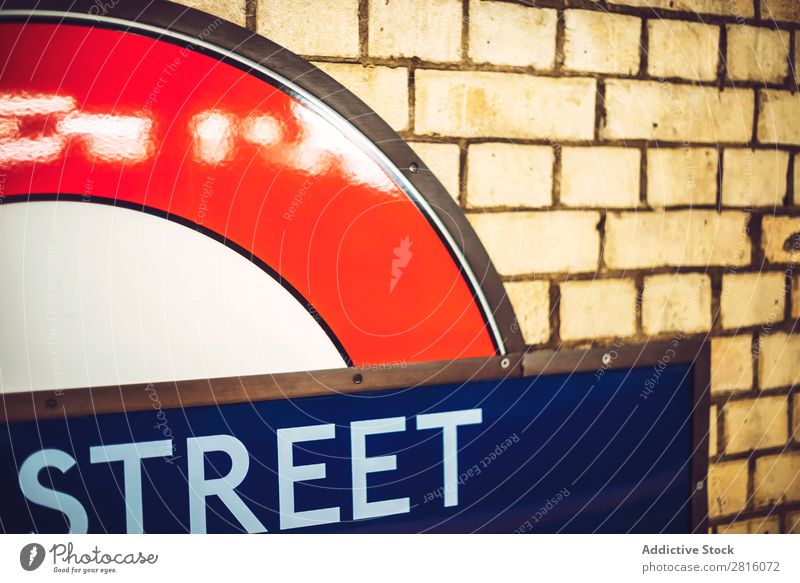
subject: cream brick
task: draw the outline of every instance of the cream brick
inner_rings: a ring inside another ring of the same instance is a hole
[[[245,0],[230,0],[226,2],[220,2],[217,0],[174,0],[179,4],[207,12],[244,27],[246,18],[245,15]]]
[[[708,438],[709,448],[709,456],[715,456],[718,452],[718,416],[719,414],[717,405],[711,405],[709,413],[709,434]]]
[[[546,281],[527,281],[523,282],[505,283],[506,292],[513,307],[524,339],[527,344],[540,344],[548,341],[550,334],[550,302],[549,295],[550,283]]]
[[[800,534],[800,511],[796,511],[787,514],[785,519],[785,523],[786,533],[795,534]]]
[[[764,28],[739,25],[727,25],[727,69],[729,78],[736,80],[744,80],[780,83],[785,79],[788,73],[788,55],[790,43],[789,32]]]
[[[415,57],[432,61],[455,61],[461,59],[462,0],[377,0],[369,3],[368,49],[370,56],[383,57]]]
[[[599,252],[599,234],[597,227],[600,217],[597,212],[569,211],[550,212],[514,212],[469,214],[469,219],[492,259],[498,271],[503,275],[515,275],[539,272],[593,272],[597,267]]]
[[[784,272],[757,272],[753,273],[723,274],[721,304],[721,321],[724,328],[738,328],[776,322],[784,320],[786,289]]]
[[[782,445],[786,443],[788,434],[787,421],[787,397],[782,396],[731,401],[724,406],[724,427],[725,453],[730,454]]]
[[[795,276],[792,281],[791,298],[791,317],[796,319],[800,317],[800,276]]]
[[[654,19],[648,21],[649,54],[648,59],[648,73],[652,76],[666,78],[678,77],[694,80],[712,80],[716,78],[719,60],[719,42],[720,28],[704,23],[695,23],[676,20],[664,20]]]
[[[800,64],[800,44],[797,42],[800,41],[800,36],[797,31],[794,34],[795,39],[794,62],[794,73],[795,83],[800,86],[800,69],[797,64]]]
[[[314,64],[334,78],[360,98],[385,120],[391,127],[398,131],[406,129],[408,125],[409,114],[408,105],[408,70],[402,67],[394,68],[380,66],[374,67],[366,67],[356,64],[340,64],[319,62]]]
[[[763,143],[783,143],[796,145],[800,144],[800,93],[793,94],[787,91],[767,90],[759,90],[758,138]]]
[[[639,70],[640,56],[641,20],[635,17],[590,10],[566,10],[565,15],[565,53],[564,66],[569,70],[601,73],[636,74]]]
[[[595,81],[591,79],[563,78],[539,78],[528,75],[490,72],[469,72],[426,70],[416,70],[416,132],[467,137],[540,138],[565,139],[592,139],[594,132],[595,94]]]
[[[800,394],[796,393],[792,396],[793,402],[793,411],[792,415],[793,421],[793,438],[796,442],[800,442]]]
[[[777,21],[800,22],[800,4],[795,0],[761,0],[761,18],[770,21]]]
[[[762,226],[761,243],[762,249],[768,261],[775,263],[791,263],[800,261],[800,217],[777,216],[769,214],[762,217]]]
[[[548,146],[535,146],[504,143],[482,143],[469,146],[467,166],[467,204],[468,208],[487,207],[543,207],[552,203],[552,174],[554,159],[553,149]]]
[[[773,149],[761,150],[754,150],[743,148],[727,148],[723,154],[722,205],[727,206],[746,207],[757,206],[780,207],[787,192],[787,176],[789,157],[787,152]]]
[[[716,338],[711,339],[711,391],[713,396],[729,392],[751,391],[753,383],[753,367],[752,338],[748,335],[741,336]]]
[[[795,154],[793,158],[793,164],[794,186],[793,199],[792,201],[794,205],[800,205],[800,155]],[[797,40],[800,41],[800,38]]]
[[[791,386],[800,383],[800,335],[788,335],[784,333],[775,333],[768,336],[761,336],[759,344],[758,379],[760,389],[767,389]]]
[[[709,516],[714,517],[734,514],[744,509],[747,503],[747,487],[748,477],[747,460],[710,464],[708,475]]]
[[[741,17],[752,17],[754,13],[753,0],[608,0],[608,4],[662,9],[669,10]]]
[[[457,144],[421,142],[408,143],[429,169],[439,180],[453,198],[458,202],[460,189],[460,148]]]
[[[761,517],[748,520],[738,521],[730,524],[718,525],[718,533],[723,534],[776,534],[780,533],[779,523],[776,516],[769,516],[765,517]]]
[[[685,210],[666,212],[651,212],[609,213],[606,222],[605,262],[609,267],[619,269],[631,269],[664,266],[678,266],[745,265],[750,262],[751,246],[746,230],[747,214],[733,211],[720,213],[714,211]]]
[[[647,150],[647,197],[649,205],[655,207],[667,207],[681,205],[710,205],[716,202],[718,162],[717,150],[713,148],[657,148]]]
[[[565,206],[624,207],[639,207],[641,154],[640,150],[632,148],[613,147],[567,148],[562,149],[562,159],[560,200]]]
[[[705,274],[689,274],[683,275],[663,274],[645,277],[642,306],[642,319],[643,329],[646,334],[653,335],[665,332],[678,331],[689,333],[708,331],[711,326],[711,279]]]
[[[557,16],[556,9],[541,9],[499,2],[487,2],[480,0],[471,0],[469,7],[469,58],[476,62],[515,66],[532,67],[539,69],[552,69],[555,59],[555,43]]]
[[[754,503],[756,507],[770,506],[776,504],[800,501],[800,452],[786,453],[761,457],[756,460],[754,479]]]
[[[353,57],[359,55],[358,8],[359,0],[343,0],[336,2],[325,0],[308,0],[301,3],[291,0],[271,0],[257,3],[257,32],[290,50],[303,55]]]
[[[727,89],[721,92],[717,88],[686,85],[676,85],[654,81],[618,80],[607,80],[605,92],[606,119],[601,131],[603,137],[611,139],[635,139],[716,143],[723,141],[743,143],[749,141],[752,133],[754,98],[753,91],[746,89]]]
[[[560,339],[565,340],[576,340],[633,336],[636,331],[636,302],[637,290],[633,280],[602,280],[597,279],[588,281],[571,281],[560,283]]]

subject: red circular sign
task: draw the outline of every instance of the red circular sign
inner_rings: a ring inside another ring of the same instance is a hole
[[[191,10],[166,5],[130,16],[121,5],[101,17],[86,3],[82,12],[36,9],[5,10],[0,21],[0,53],[5,61],[0,78],[0,162],[5,176],[0,193],[0,220],[27,221],[22,239],[5,240],[7,262],[29,265],[28,248],[47,221],[69,220],[62,207],[93,203],[106,207],[108,217],[81,214],[74,219],[74,238],[98,231],[92,225],[114,220],[120,226],[108,234],[109,240],[123,237],[131,213],[142,213],[209,237],[233,252],[218,265],[248,259],[304,309],[341,357],[341,366],[492,356],[522,346],[498,277],[461,213],[428,171],[408,172],[409,165],[421,166],[408,147],[362,103],[305,61],[235,26]],[[231,336],[261,338],[279,346],[299,317],[274,293],[272,313],[264,316],[266,328],[255,331],[230,327]],[[69,276],[49,280],[55,305],[53,318],[65,344],[92,336],[98,322],[84,318],[83,330],[73,336],[65,324],[76,315],[62,312]],[[102,238],[73,244],[68,232],[56,242],[58,263],[79,262],[76,248],[100,244],[118,250]],[[148,229],[137,223],[138,236],[118,242],[123,256],[145,249],[140,235]],[[193,235],[173,235],[171,229],[157,255],[170,255]],[[233,310],[241,293],[243,303],[258,302],[242,285],[225,290]],[[19,314],[20,302],[39,301],[28,291],[17,293],[5,310]],[[300,366],[329,368],[332,361],[309,354]],[[174,376],[214,376],[200,366],[194,372],[177,367]],[[95,286],[93,266],[83,265],[83,284]],[[242,374],[256,371],[234,365],[223,373]],[[280,364],[265,360],[262,372],[281,370]],[[12,203],[26,205],[24,214],[9,215]],[[185,243],[195,254],[205,254],[200,243]],[[37,325],[31,318],[17,319],[26,330]],[[177,307],[159,315],[168,324]],[[131,262],[131,256],[114,257],[109,262]],[[296,350],[318,350],[299,341]],[[134,262],[152,261],[152,251]],[[31,275],[31,284],[49,285]],[[207,334],[204,322],[195,337]]]

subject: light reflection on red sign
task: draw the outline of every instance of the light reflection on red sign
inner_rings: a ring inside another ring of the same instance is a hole
[[[135,115],[116,115],[104,113],[88,113],[81,110],[73,97],[58,95],[13,95],[0,93],[0,163],[4,166],[53,162],[61,158],[70,143],[77,141],[89,156],[106,163],[140,163],[154,156],[156,139],[153,135],[153,123],[150,112],[142,112]],[[333,127],[321,126],[303,106],[295,106],[293,112],[301,123],[302,135],[295,141],[286,141],[281,122],[268,114],[251,115],[243,120],[232,114],[219,109],[204,110],[194,115],[187,128],[193,159],[202,164],[217,165],[229,163],[237,154],[237,146],[244,141],[260,149],[282,145],[264,154],[269,162],[298,169],[313,175],[326,172],[341,153],[351,150],[352,146],[342,134]],[[360,175],[352,178],[378,186],[386,184],[386,176],[381,172],[369,172],[375,165],[362,163],[359,167]]]
[[[55,95],[18,95],[0,94],[0,162],[4,165],[53,162],[65,152],[69,140],[79,141],[89,154],[109,162],[140,162],[152,155],[151,119],[144,117],[86,113],[78,110],[75,100],[71,97]]]

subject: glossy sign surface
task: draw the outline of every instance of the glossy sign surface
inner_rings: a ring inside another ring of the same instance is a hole
[[[440,230],[387,170],[385,163],[279,83],[188,43],[90,24],[0,21],[0,52],[5,62],[0,78],[0,165],[4,174],[0,211],[12,203],[34,205],[46,200],[66,205],[97,203],[148,213],[203,233],[247,258],[280,283],[311,315],[341,355],[342,365],[451,359],[491,355],[503,350],[491,330],[492,315],[477,302],[474,287]],[[289,323],[280,322],[261,333],[278,338]],[[4,253],[22,253],[22,243]]]
[[[300,399],[14,423],[0,430],[0,472],[9,478],[0,501],[0,522],[6,532],[161,532],[689,532],[692,528],[692,367],[686,363],[662,366],[565,374]],[[650,390],[655,372],[659,375],[656,390]]]

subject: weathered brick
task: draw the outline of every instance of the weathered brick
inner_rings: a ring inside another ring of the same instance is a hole
[[[558,211],[554,212],[518,212],[470,214],[468,217],[501,275],[516,275],[540,272],[593,272],[597,267],[599,252],[599,234],[597,227],[600,218],[599,213],[584,211]]]
[[[638,72],[640,64],[641,19],[635,17],[590,10],[566,10],[565,15],[565,50],[564,66],[568,69],[577,71],[619,74],[634,74]]]
[[[445,71],[420,69],[416,71],[416,132],[466,137],[540,138],[565,139],[592,139],[594,132],[595,96],[596,88],[594,79],[562,78],[544,78],[509,73]]]
[[[777,396],[733,401],[726,403],[724,407],[724,431],[725,453],[730,454],[782,445],[786,443],[788,434],[787,421],[787,396]]]
[[[796,319],[800,317],[800,276],[794,276],[792,280],[791,297],[791,317]]]
[[[744,148],[726,148],[723,154],[723,171],[721,200],[724,206],[748,207],[762,206],[775,207],[781,206],[787,191],[787,176],[789,157],[787,152],[773,149],[755,150]]]
[[[636,301],[637,291],[633,279],[617,280],[605,280],[595,279],[586,281],[568,281],[560,284],[560,339],[565,340],[578,340],[611,337],[625,337],[636,333]],[[595,308],[602,305],[602,309]]]
[[[739,25],[727,25],[727,55],[726,64],[729,78],[736,80],[742,80],[780,83],[785,79],[788,73],[788,56],[790,44],[789,32],[758,27]]]
[[[748,475],[747,460],[710,464],[708,473],[709,516],[715,517],[733,514],[743,510],[747,503],[747,489]]]
[[[798,68],[798,63],[800,63],[800,44],[798,44],[798,40],[800,40],[800,36],[796,31],[794,34],[795,45],[794,54],[794,77],[796,85],[800,85],[800,68]]]
[[[796,145],[800,144],[800,93],[793,94],[787,91],[771,90],[764,89],[759,91],[758,138],[763,143],[782,143]]]
[[[796,442],[800,442],[800,394],[795,393],[792,398],[793,402],[793,411],[792,415],[793,421],[793,438]]]
[[[768,214],[762,217],[761,247],[768,261],[775,263],[791,263],[800,261],[800,222],[800,217],[777,216]]]
[[[748,335],[741,336],[716,338],[711,339],[711,390],[713,396],[729,392],[745,392],[752,389],[753,375],[752,338]]]
[[[565,205],[583,207],[593,206],[598,207],[639,207],[641,153],[639,149],[618,147],[603,147],[581,148],[567,147],[562,149],[562,155],[560,201]]]
[[[761,0],[761,18],[770,21],[777,21],[800,22],[800,4],[795,0]]]
[[[460,179],[460,148],[457,144],[426,142],[410,142],[409,144],[429,169],[439,180],[453,198],[458,202]]]
[[[719,44],[720,28],[706,23],[695,23],[677,20],[665,20],[654,19],[648,21],[649,54],[648,59],[648,73],[652,76],[666,78],[678,77],[694,80],[712,80],[716,78],[719,60]]]
[[[506,292],[513,307],[524,339],[527,344],[540,344],[548,341],[550,334],[550,326],[549,322],[550,310],[549,289],[551,284],[547,281],[526,281],[505,283]]]
[[[761,336],[759,343],[758,380],[760,389],[766,389],[790,386],[800,383],[800,335],[790,335],[783,333],[774,333],[768,336]]]
[[[479,0],[471,0],[469,7],[470,12],[469,27],[469,58],[475,61],[503,65],[533,67],[539,69],[552,69],[555,59],[555,45],[557,14],[555,9],[540,9],[498,2],[486,2]]]
[[[800,205],[800,155],[796,154],[793,157],[793,170],[794,186],[793,199],[792,201],[794,205]]]
[[[647,199],[650,206],[657,207],[665,207],[681,205],[710,205],[716,202],[718,162],[718,154],[716,148],[652,148],[647,151]]]
[[[662,9],[669,10],[741,17],[752,17],[754,13],[753,0],[608,0],[609,4]]]
[[[232,22],[241,26],[245,26],[245,0],[230,0],[226,2],[220,2],[217,0],[174,0],[178,3],[193,8],[204,11]]]
[[[368,52],[371,56],[382,57],[415,57],[432,61],[455,61],[461,59],[462,0],[381,0],[369,3]]]
[[[721,321],[724,328],[738,328],[776,322],[783,320],[785,311],[786,284],[783,272],[764,272],[724,274],[722,282],[721,305]]]
[[[348,57],[356,57],[359,53],[358,12],[358,0],[343,0],[334,3],[326,0],[310,0],[300,3],[290,0],[271,0],[257,4],[257,29],[258,33],[297,53],[304,55],[318,55]]]
[[[606,117],[601,132],[603,137],[611,139],[637,139],[717,143],[721,141],[746,143],[752,135],[754,96],[752,89],[728,89],[721,91],[714,87],[669,84],[655,81],[620,80],[610,79],[606,81],[605,97]]]
[[[750,262],[751,246],[746,230],[747,214],[738,212],[721,212],[693,210],[657,212],[608,213],[606,225],[605,262],[610,268],[627,269],[673,266],[745,265]]]
[[[708,437],[709,449],[709,456],[715,456],[718,452],[718,419],[719,413],[717,405],[711,405],[709,411],[709,433]]]
[[[746,520],[738,521],[733,523],[718,525],[718,533],[723,534],[774,534],[781,533],[777,516],[767,516]]]
[[[785,522],[786,533],[796,534],[800,534],[800,511],[794,511],[796,512],[791,512],[786,515]]]
[[[408,125],[409,114],[408,103],[408,70],[402,67],[394,68],[380,66],[374,67],[366,67],[356,64],[340,64],[319,62],[314,64],[338,81],[355,94],[374,110],[391,126],[398,131],[406,129]]]
[[[679,331],[688,333],[708,331],[711,326],[711,279],[705,274],[688,274],[682,275],[662,274],[645,277],[642,304],[642,322],[644,333],[651,335],[673,331]]]
[[[554,158],[553,148],[546,146],[535,146],[504,143],[482,143],[469,146],[467,166],[467,206],[471,208],[484,207],[543,207],[552,203],[552,174]]]
[[[800,452],[787,452],[779,455],[771,455],[758,458],[755,465],[754,484],[754,503],[756,507],[761,507],[790,502],[800,501]]]

